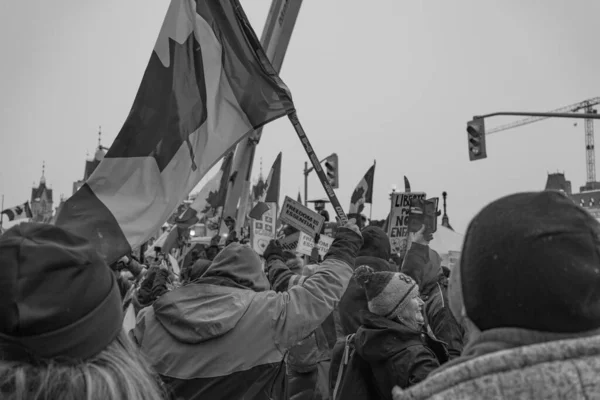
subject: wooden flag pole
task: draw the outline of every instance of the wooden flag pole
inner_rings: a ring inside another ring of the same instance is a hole
[[[288,115],[288,116],[294,127],[299,138],[302,143],[315,171],[316,171],[320,181],[342,225],[346,223],[348,219],[332,187],[327,178],[326,174],[321,166],[312,146],[298,118],[296,111],[295,110]]]

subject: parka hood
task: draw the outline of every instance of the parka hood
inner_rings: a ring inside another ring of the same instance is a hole
[[[203,278],[226,278],[234,282],[240,286],[258,292],[266,291],[270,289],[270,285],[264,272],[262,263],[259,257],[250,247],[237,243],[232,243],[226,247],[215,257],[207,271],[204,273]]]
[[[161,296],[153,305],[154,312],[157,319],[169,333],[180,341],[186,343],[195,344],[221,336],[233,329],[242,317],[255,295],[248,295],[248,291],[255,292],[269,290],[269,284],[262,268],[262,263],[254,251],[250,248],[237,243],[232,243],[219,253],[202,277],[194,283],[183,286]]]

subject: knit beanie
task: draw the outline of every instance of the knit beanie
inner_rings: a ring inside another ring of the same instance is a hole
[[[576,333],[600,328],[600,222],[559,192],[545,191],[532,193],[519,193],[502,198],[488,205],[472,220],[466,233],[460,262],[460,271],[463,300],[467,317],[481,330],[505,327],[513,327],[539,331],[559,333]]]
[[[31,361],[37,359],[80,360],[92,357],[100,352],[113,341],[122,329],[122,305],[115,276],[90,243],[84,239],[54,225],[34,223],[23,223],[10,229],[0,237],[0,360]]]
[[[355,280],[364,288],[367,298],[369,311],[377,315],[390,319],[395,318],[409,303],[411,299],[418,295],[418,286],[413,279],[402,273],[395,273],[386,271],[376,272],[370,267],[365,265],[361,265],[355,269],[354,276]]]

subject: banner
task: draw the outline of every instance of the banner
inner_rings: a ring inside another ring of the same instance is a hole
[[[251,236],[252,242],[252,248],[261,256],[271,240],[275,239],[276,207],[277,209],[276,203],[267,203],[269,210],[266,211],[259,220],[253,219],[252,224]]]
[[[388,228],[388,235],[390,239],[391,249],[392,253],[404,253],[406,250],[408,234],[408,218],[411,201],[416,198],[425,200],[426,196],[425,192],[412,192],[408,193],[400,192],[396,192],[392,194],[390,217]]]
[[[281,221],[307,234],[312,237],[321,232],[321,229],[324,223],[324,217],[287,196],[282,206],[281,212],[279,217]]]
[[[296,250],[299,253],[310,256],[315,245],[314,239],[308,235],[303,232],[300,232],[298,243]],[[319,239],[318,248],[320,257],[324,257],[326,255],[334,240],[332,237],[321,235]]]

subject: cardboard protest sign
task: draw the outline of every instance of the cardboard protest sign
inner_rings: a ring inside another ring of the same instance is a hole
[[[302,254],[308,255],[310,256],[315,245],[314,239],[308,235],[303,232],[300,232],[299,239],[296,251]],[[321,235],[319,239],[318,248],[319,254],[323,257],[326,255],[334,240],[332,237]]]
[[[279,239],[279,242],[281,246],[284,251],[288,251],[295,252],[297,248],[299,240],[300,234],[300,232],[296,232],[293,234],[285,237],[281,239]]]
[[[276,203],[267,203],[269,208],[262,216],[260,220],[252,219],[251,239],[252,247],[257,254],[262,255],[271,240],[275,239],[276,231]]]
[[[418,199],[425,200],[426,194],[423,192],[411,192],[407,193],[401,192],[392,193],[390,217],[388,228],[388,235],[390,239],[391,249],[392,253],[403,253],[406,251],[408,235],[409,217],[409,212],[412,199]]]
[[[307,234],[312,237],[321,232],[321,229],[324,223],[324,217],[312,210],[311,210],[298,202],[286,196],[285,200],[282,206],[280,216],[281,221]]]

